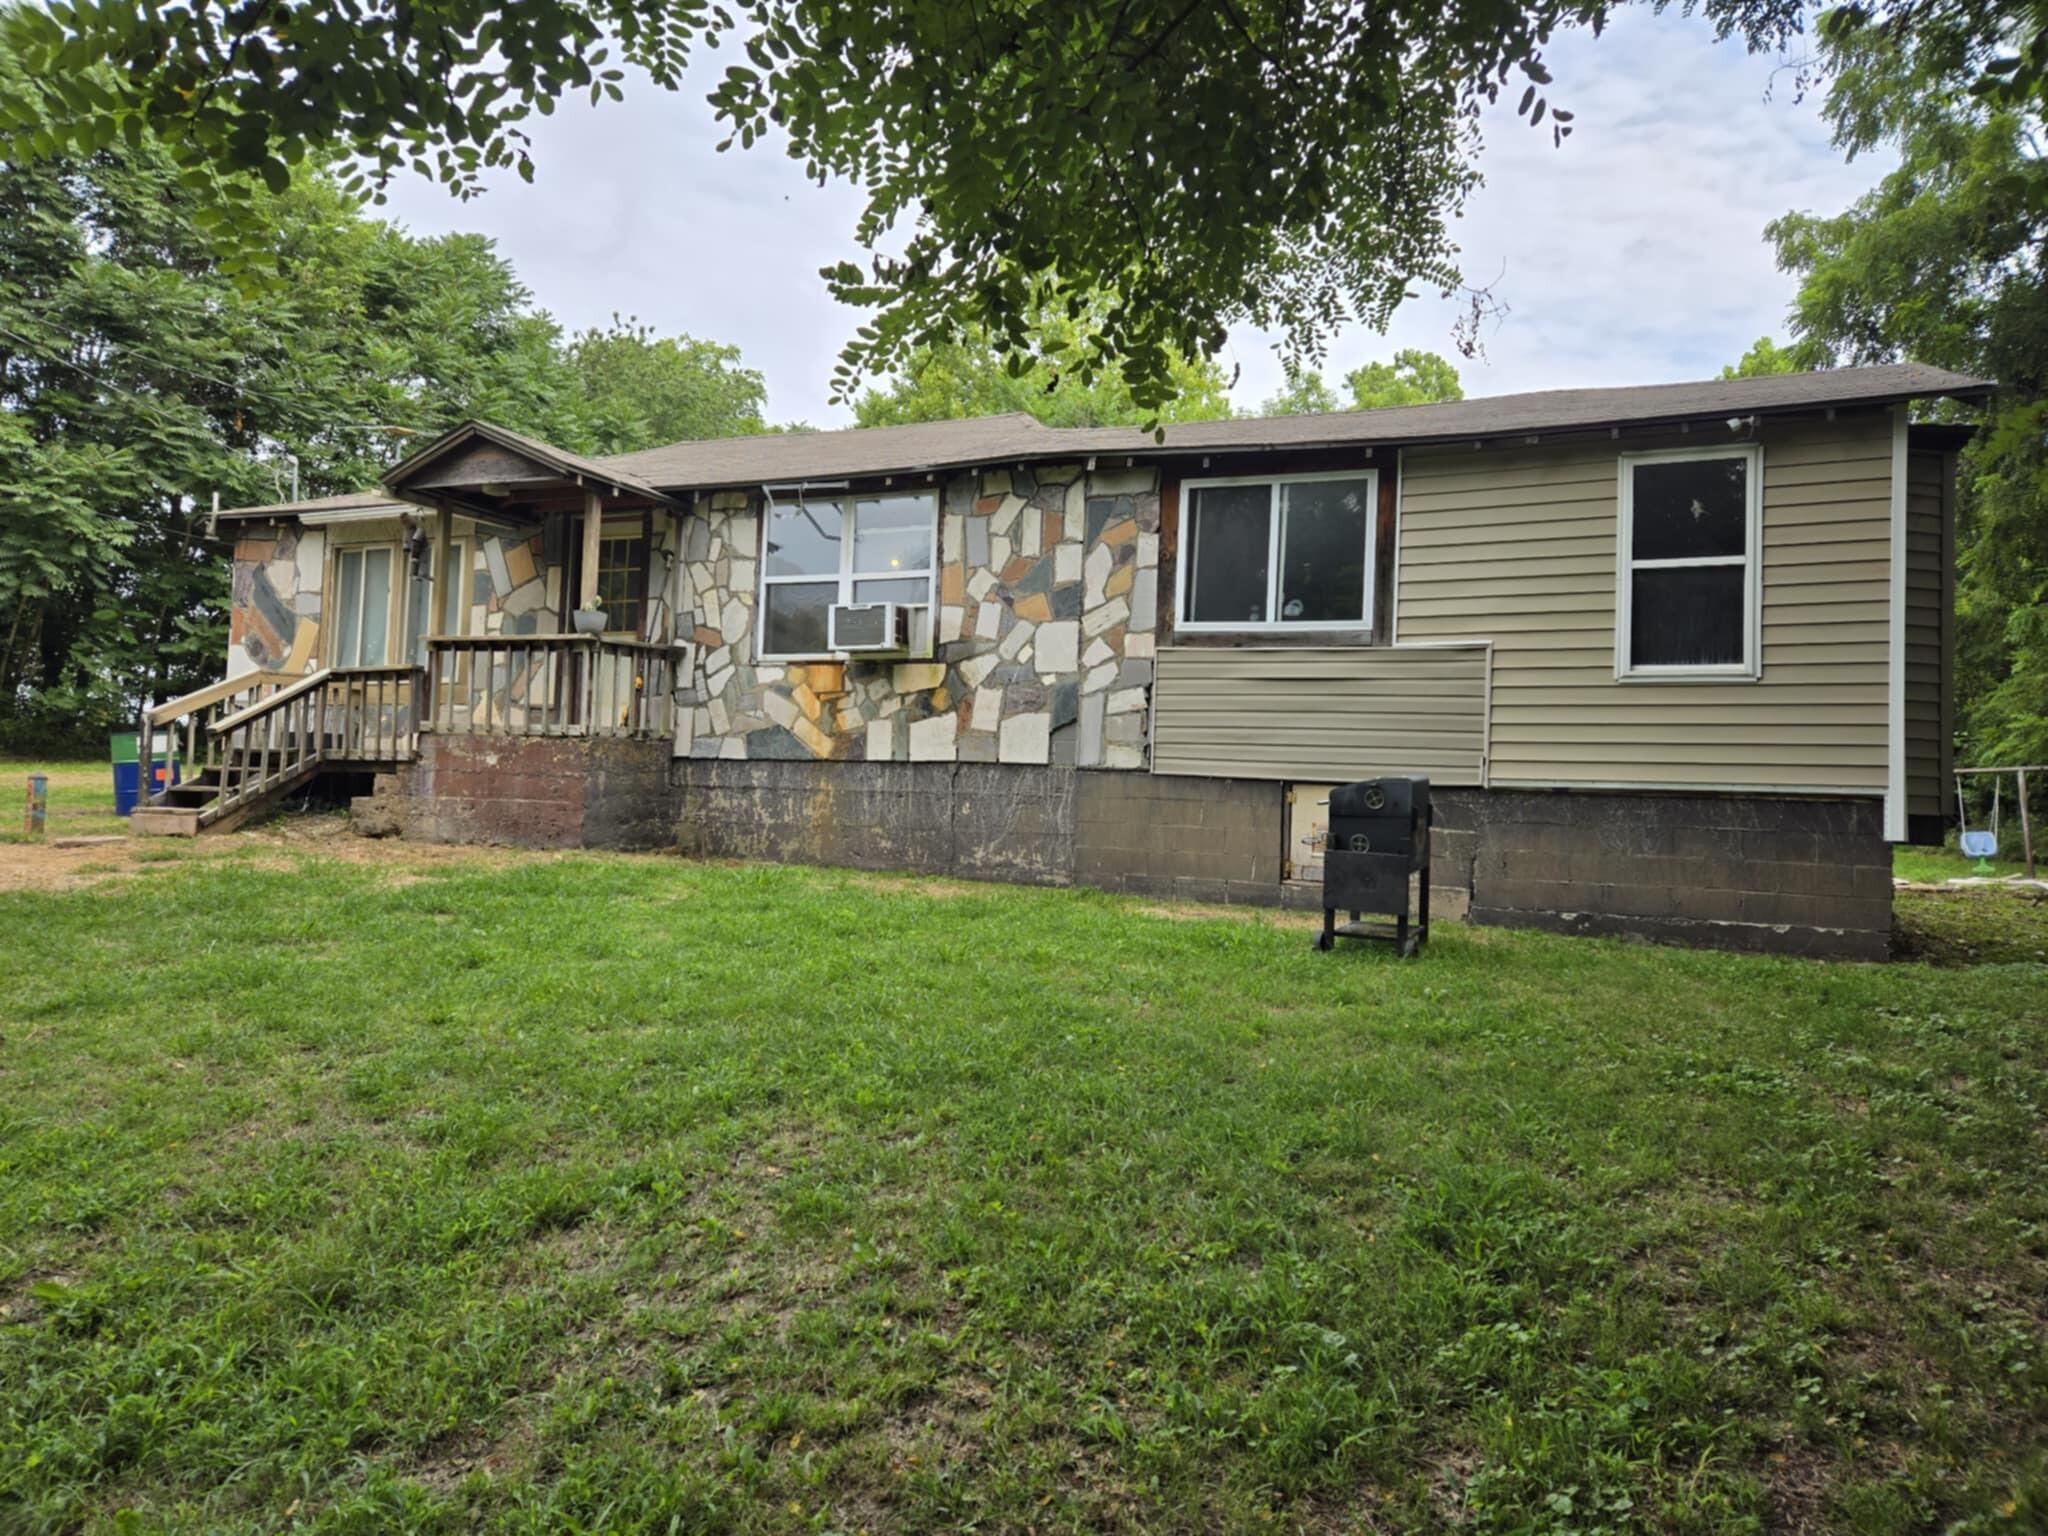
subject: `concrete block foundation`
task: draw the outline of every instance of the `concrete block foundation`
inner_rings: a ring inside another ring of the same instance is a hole
[[[402,786],[405,835],[435,841],[502,843],[528,847],[678,848],[688,854],[929,873],[1047,885],[1077,884],[1179,900],[1319,907],[1319,887],[1283,878],[1288,819],[1282,783],[999,763],[670,758],[666,744],[618,739],[426,736]],[[1830,958],[1882,960],[1890,947],[1891,862],[1878,801],[1609,792],[1437,790],[1432,851],[1434,914],[1488,924]]]

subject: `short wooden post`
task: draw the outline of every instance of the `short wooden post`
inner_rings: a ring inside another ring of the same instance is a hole
[[[30,772],[27,776],[27,793],[23,829],[25,834],[32,837],[40,837],[46,829],[48,775]]]
[[[2028,791],[2027,768],[2016,769],[2022,842],[2026,875],[2029,880],[2036,878],[2036,872],[2027,799]]]

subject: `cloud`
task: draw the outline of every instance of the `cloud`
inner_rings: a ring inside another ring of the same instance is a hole
[[[1849,166],[1830,144],[1814,103],[1795,104],[1772,59],[1752,57],[1693,20],[1624,11],[1598,41],[1583,33],[1561,36],[1550,50],[1551,100],[1576,112],[1575,134],[1559,149],[1503,107],[1487,116],[1482,186],[1458,226],[1467,280],[1490,283],[1510,313],[1485,338],[1486,358],[1460,364],[1470,393],[1700,377],[1735,359],[1759,334],[1780,333],[1792,290],[1761,238],[1764,223],[1791,208],[1840,209],[1887,168],[1868,158]],[[395,181],[388,213],[422,234],[471,229],[493,237],[541,304],[572,329],[631,314],[657,328],[735,343],[768,380],[775,417],[839,425],[848,413],[828,403],[832,364],[860,316],[828,298],[817,269],[849,256],[862,197],[846,185],[817,186],[772,145],[716,154],[720,131],[703,99],[721,60],[713,54],[677,94],[634,80],[623,104],[564,103],[552,117],[533,119],[536,183],[499,176],[484,197],[462,204],[421,178]],[[1385,338],[1358,330],[1335,338],[1327,365],[1334,374],[1407,345],[1447,352],[1458,305],[1426,294],[1402,308]],[[1268,339],[1248,330],[1234,335],[1225,363],[1241,369],[1235,399],[1249,409],[1277,388],[1282,374]]]

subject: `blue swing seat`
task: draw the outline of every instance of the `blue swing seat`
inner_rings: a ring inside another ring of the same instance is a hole
[[[1964,830],[1959,835],[1960,850],[1964,856],[1977,859],[1990,859],[1997,855],[1997,835],[1989,830]]]

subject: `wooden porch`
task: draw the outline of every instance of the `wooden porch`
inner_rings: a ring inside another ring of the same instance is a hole
[[[686,646],[580,635],[428,637],[426,666],[325,667],[301,676],[261,671],[226,680],[147,711],[141,721],[146,736],[168,733],[183,777],[139,806],[130,824],[133,834],[186,836],[231,828],[331,771],[389,771],[415,760],[422,732],[448,735],[667,738],[675,731],[674,692]]]

